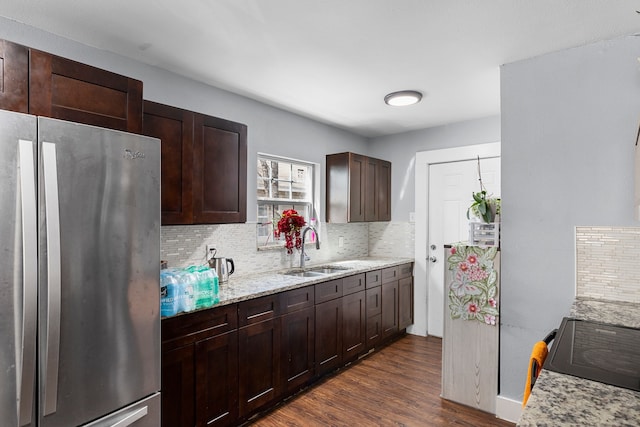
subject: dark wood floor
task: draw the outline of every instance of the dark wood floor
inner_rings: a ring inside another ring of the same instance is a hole
[[[338,373],[313,386],[251,424],[254,427],[291,426],[452,426],[484,427],[493,426],[513,426],[514,424],[498,419],[493,415],[458,404],[440,398],[441,358],[441,339],[433,337],[422,337],[407,335],[378,352],[367,357]]]

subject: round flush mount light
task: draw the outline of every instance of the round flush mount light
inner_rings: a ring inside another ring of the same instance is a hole
[[[384,100],[386,104],[393,106],[406,106],[415,104],[419,102],[422,98],[422,93],[417,91],[411,90],[406,90],[390,93],[385,96]]]

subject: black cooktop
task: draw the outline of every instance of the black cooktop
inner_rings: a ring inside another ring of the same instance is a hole
[[[550,370],[633,390],[640,391],[640,329],[631,328],[564,317],[543,368]]]

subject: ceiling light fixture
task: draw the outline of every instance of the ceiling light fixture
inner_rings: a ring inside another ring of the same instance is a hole
[[[418,91],[412,90],[406,90],[390,93],[385,96],[384,100],[386,104],[393,106],[406,106],[415,104],[419,102],[422,98],[422,93]]]

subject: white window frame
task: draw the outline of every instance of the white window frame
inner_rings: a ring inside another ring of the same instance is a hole
[[[303,165],[310,168],[310,175],[311,181],[308,199],[297,199],[267,198],[258,196],[256,190],[257,212],[257,216],[256,243],[258,250],[281,249],[284,244],[284,237],[277,241],[273,235],[273,218],[266,218],[260,215],[260,207],[272,205],[274,214],[281,213],[282,208],[276,212],[276,207],[285,205],[287,209],[296,209],[296,207],[305,206],[310,214],[304,215],[307,224],[310,224],[311,219],[315,219],[316,226],[318,226],[320,221],[320,205],[319,201],[320,177],[320,164],[314,162],[270,154],[262,153],[257,153],[256,168],[259,161],[265,159]],[[259,179],[258,170],[256,170],[256,179]]]

